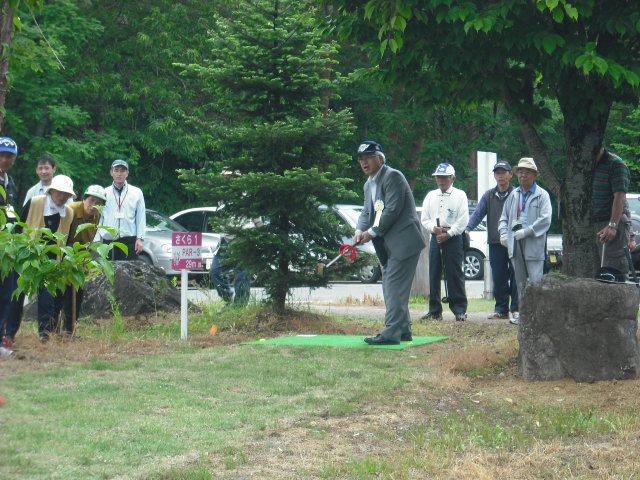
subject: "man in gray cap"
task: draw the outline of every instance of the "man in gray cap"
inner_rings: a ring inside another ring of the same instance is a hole
[[[552,208],[549,193],[537,184],[538,170],[533,158],[521,158],[516,168],[516,173],[520,185],[512,191],[505,203],[499,223],[500,243],[506,247],[513,266],[519,295],[520,304],[527,282],[534,283],[538,282],[542,279],[546,249],[546,235],[551,224],[552,214]],[[519,319],[512,319],[511,323],[518,324]]]
[[[495,303],[494,312],[487,318],[494,319],[509,319],[509,310],[514,320],[519,319],[517,287],[513,268],[510,262],[507,248],[500,243],[500,235],[498,230],[499,222],[505,202],[509,195],[514,189],[510,182],[512,178],[512,167],[508,162],[501,160],[494,165],[493,172],[497,185],[484,193],[479,202],[466,228],[466,234],[475,229],[486,215],[487,219],[487,237]]]
[[[385,326],[377,336],[365,338],[365,342],[370,345],[389,345],[412,340],[411,323],[408,305],[411,287],[420,253],[425,245],[416,211],[414,199],[407,180],[401,172],[387,166],[385,156],[381,145],[374,141],[365,141],[359,146],[357,154],[361,169],[369,177],[364,187],[364,207],[358,221],[354,239],[355,245],[372,241],[383,270],[382,288],[386,307]]]
[[[113,184],[105,189],[106,202],[100,220],[99,226],[106,226],[115,228],[119,231],[115,236],[99,227],[94,240],[109,244],[115,241],[123,243],[129,248],[126,255],[119,248],[114,248],[111,252],[111,260],[137,260],[137,254],[143,250],[146,227],[146,210],[144,196],[141,189],[129,184],[127,180],[129,173],[129,164],[124,160],[118,159],[112,162],[110,173],[113,179]]]

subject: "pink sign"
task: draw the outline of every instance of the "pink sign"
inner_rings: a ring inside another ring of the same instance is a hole
[[[201,252],[202,236],[202,232],[172,232],[172,269],[177,270],[181,270],[185,269],[190,270],[198,269],[202,268],[202,256]]]

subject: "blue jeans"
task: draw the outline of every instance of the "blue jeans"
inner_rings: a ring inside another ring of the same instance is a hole
[[[509,311],[514,312],[519,310],[518,293],[514,270],[509,258],[507,248],[499,244],[489,244],[489,257],[494,287],[495,311],[502,314],[508,313]]]
[[[250,279],[248,273],[238,268],[233,268],[225,264],[224,258],[221,259],[219,255],[215,255],[213,261],[210,272],[210,278],[219,296],[227,303],[232,303],[236,306],[246,306],[250,297]],[[233,272],[233,287],[231,285],[231,275]]]

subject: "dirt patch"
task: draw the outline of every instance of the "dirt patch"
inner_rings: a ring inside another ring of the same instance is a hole
[[[104,338],[98,339],[90,336],[68,339],[54,334],[47,343],[41,343],[36,333],[26,331],[22,329],[18,334],[14,348],[15,352],[11,357],[0,359],[0,379],[9,374],[48,369],[96,359],[114,361],[119,359],[166,353],[184,347],[184,343],[178,339],[155,338],[121,339],[114,341]],[[257,334],[261,336],[279,336],[290,333],[311,333],[356,334],[364,330],[356,324],[339,323],[324,315],[315,312],[288,310],[281,314],[276,314],[271,310],[266,309],[256,311],[244,317],[240,328],[220,331],[214,335],[208,334],[189,335],[188,345],[206,348],[224,345],[235,345],[244,341],[254,339]],[[180,321],[176,315],[164,314],[160,315],[139,315],[122,318],[126,332],[138,331],[142,332],[151,325],[166,324]],[[113,320],[96,320],[95,324],[107,330],[112,326]]]

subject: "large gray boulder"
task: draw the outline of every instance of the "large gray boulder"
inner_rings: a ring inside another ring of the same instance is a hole
[[[180,310],[180,291],[172,285],[163,270],[149,265],[141,261],[114,261],[115,280],[112,286],[103,274],[95,277],[88,281],[84,288],[84,298],[81,309],[81,316],[91,315],[95,318],[107,318],[112,316],[111,293],[115,299],[121,315],[126,316],[159,312],[175,312]]]
[[[640,372],[640,354],[637,337],[637,315],[640,302],[640,291],[635,285],[602,283],[591,279],[577,278],[566,278],[548,274],[540,283],[527,286],[520,310],[521,316],[518,334],[520,348],[519,369],[522,376],[529,380],[552,380],[569,377],[581,382],[591,382],[601,380],[636,378]]]

